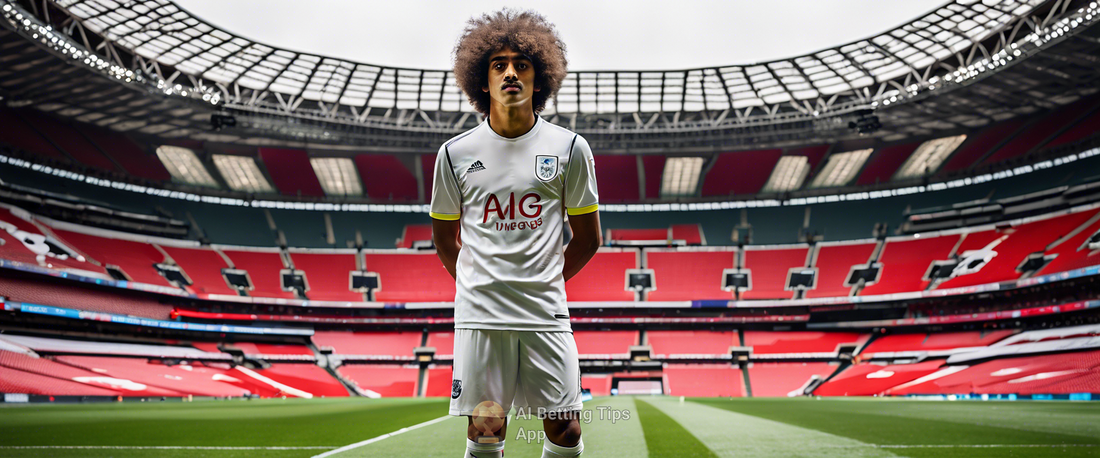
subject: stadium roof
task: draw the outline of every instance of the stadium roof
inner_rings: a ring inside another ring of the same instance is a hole
[[[559,113],[612,113],[719,110],[808,102],[870,87],[914,74],[920,81],[923,70],[962,51],[1042,4],[1044,0],[1005,0],[997,2],[955,0],[914,21],[870,38],[792,58],[752,65],[687,69],[682,71],[572,72],[564,83],[554,110]],[[122,3],[111,0],[58,0],[57,4],[82,21],[85,27],[125,49],[154,62],[226,87],[235,86],[277,93],[289,98],[360,107],[419,109],[429,111],[472,111],[455,85],[452,72],[386,67],[282,49],[247,39],[202,20],[168,0],[140,0]]]
[[[1076,0],[955,0],[922,17],[876,36],[798,57],[753,65],[701,68],[673,71],[570,72],[556,103],[542,114],[550,121],[583,133],[600,151],[669,152],[710,151],[837,140],[857,135],[846,127],[853,118],[873,108],[884,126],[872,135],[886,140],[948,133],[1071,102],[1095,87],[1095,2]],[[167,0],[108,1],[104,0],[0,0],[4,10],[0,38],[5,66],[0,66],[0,89],[14,107],[27,105],[120,130],[167,137],[188,137],[206,141],[263,144],[301,143],[341,149],[423,152],[479,122],[447,71],[386,67],[281,49],[244,38],[205,22]],[[211,113],[235,116],[238,127],[210,132]]]

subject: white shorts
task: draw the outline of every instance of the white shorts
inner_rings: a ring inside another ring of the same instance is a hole
[[[495,401],[508,413],[513,406],[535,416],[541,412],[560,412],[582,410],[581,383],[577,348],[572,332],[549,332],[471,329],[456,329],[454,339],[454,359],[452,387],[449,415],[470,416],[478,404],[484,401]]]

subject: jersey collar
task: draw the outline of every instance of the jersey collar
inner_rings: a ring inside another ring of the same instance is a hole
[[[530,130],[518,137],[510,138],[502,136],[493,130],[489,124],[489,118],[487,115],[483,123],[490,136],[495,139],[512,142],[520,141],[532,137],[537,133],[544,121],[539,114],[535,114],[536,121]]]

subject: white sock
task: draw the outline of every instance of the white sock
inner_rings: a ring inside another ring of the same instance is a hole
[[[503,458],[504,442],[503,440],[496,443],[478,443],[471,440],[467,439],[467,448],[463,458]]]
[[[564,457],[569,458],[581,456],[583,451],[583,440],[579,440],[577,445],[572,447],[564,447],[554,444],[550,440],[545,440],[544,443],[542,458],[559,458]]]

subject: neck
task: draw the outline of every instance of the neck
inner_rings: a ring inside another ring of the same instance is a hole
[[[490,126],[495,132],[503,137],[510,138],[518,137],[528,132],[534,127],[536,120],[535,114],[529,105],[515,106],[511,107],[494,104],[490,107],[489,122]]]

